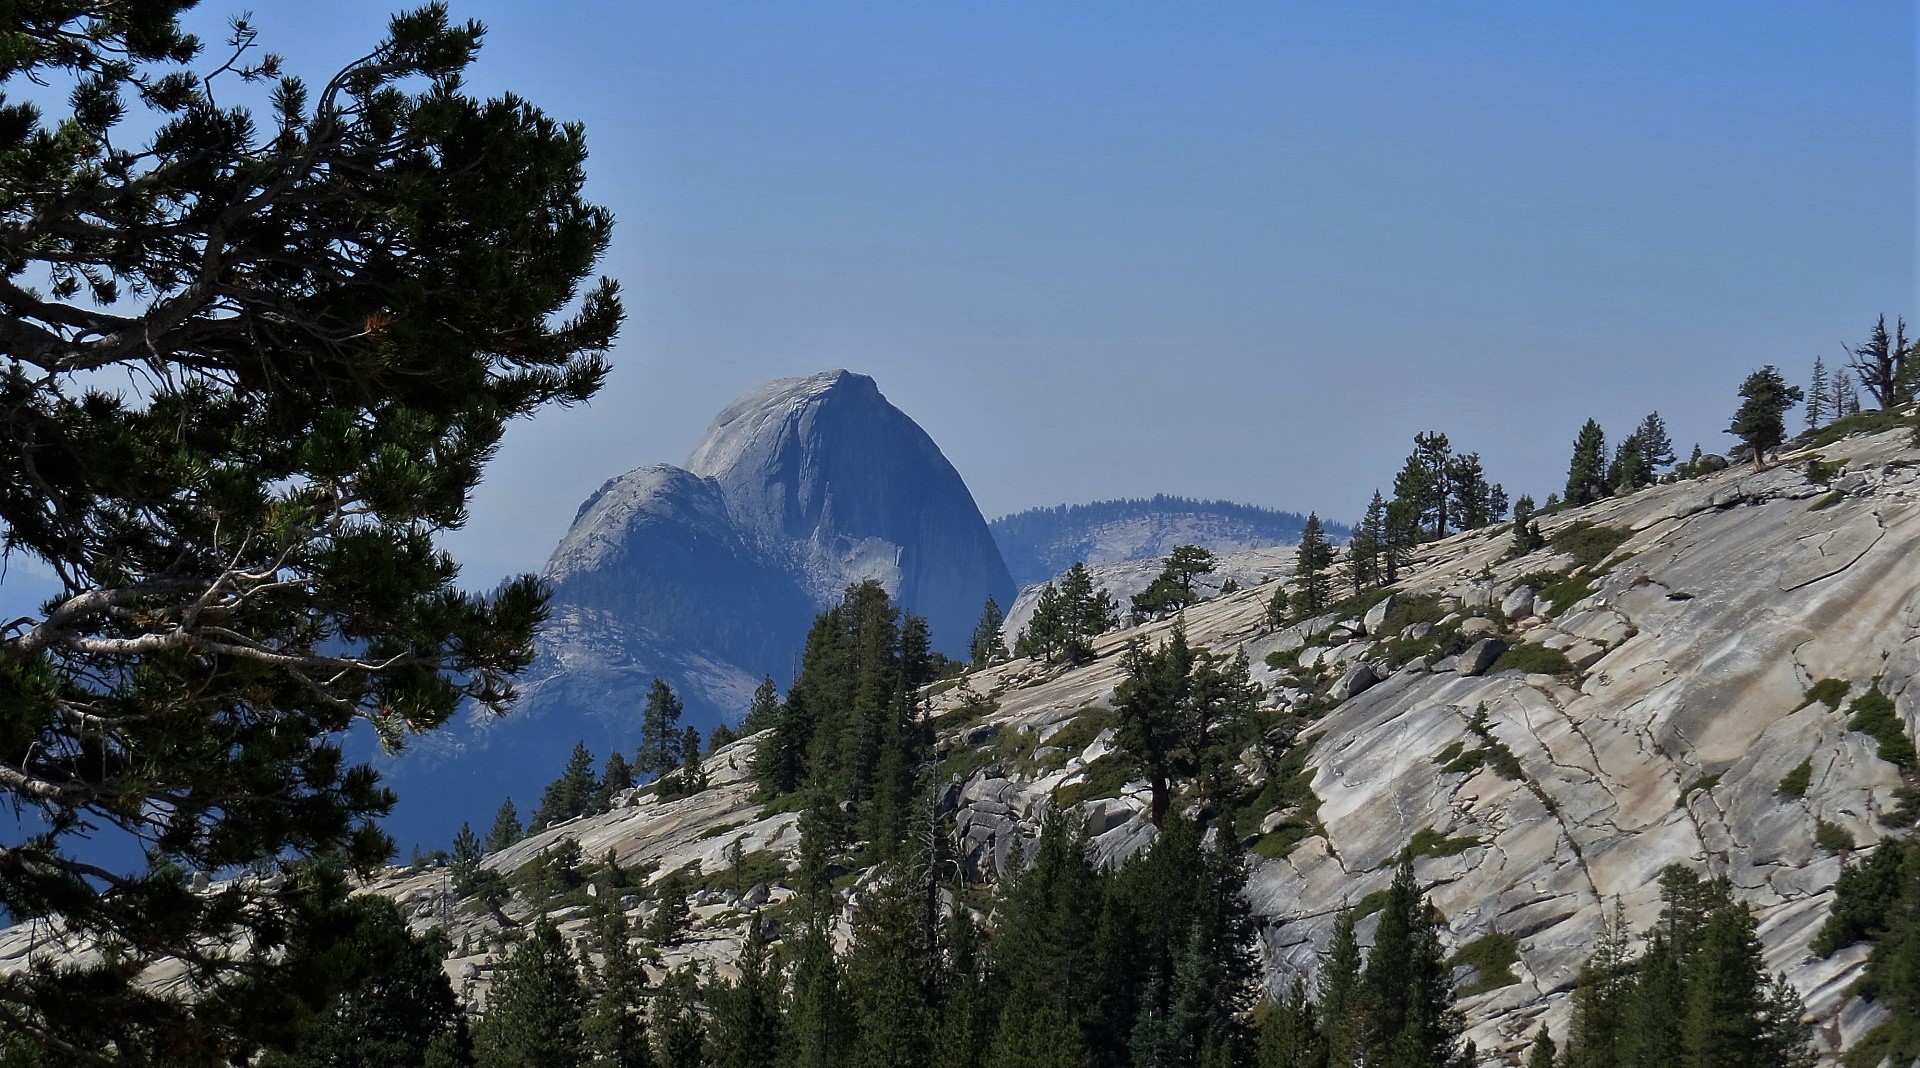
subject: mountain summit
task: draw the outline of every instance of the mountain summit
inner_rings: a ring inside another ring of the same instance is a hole
[[[477,818],[511,793],[525,810],[579,738],[598,756],[634,747],[647,691],[656,675],[670,683],[686,703],[687,721],[705,729],[740,716],[763,675],[786,682],[815,615],[837,601],[848,583],[878,579],[908,611],[927,617],[937,649],[961,654],[987,595],[1010,605],[1016,587],[966,484],[925,431],[886,399],[870,376],[836,370],[766,383],[722,410],[683,467],[655,463],[610,479],[584,503],[545,567],[553,609],[516,713],[500,721],[474,721],[459,733],[456,766],[474,773],[457,789],[435,777],[437,822]],[[404,779],[422,775],[411,763],[445,765],[444,754],[394,767]],[[415,809],[399,818],[409,826],[428,815]],[[426,791],[401,789],[413,806]]]

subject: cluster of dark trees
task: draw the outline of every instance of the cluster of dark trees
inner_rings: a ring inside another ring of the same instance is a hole
[[[1256,714],[1265,695],[1250,679],[1250,666],[1243,652],[1225,660],[1191,648],[1182,624],[1176,624],[1167,641],[1152,650],[1137,638],[1129,643],[1125,656],[1126,677],[1115,691],[1116,743],[1147,779],[1150,789],[1149,817],[1156,826],[1164,824],[1177,786],[1190,782],[1204,811],[1213,811],[1238,793],[1231,777],[1234,761],[1247,745],[1260,739]]]
[[[1739,1065],[1745,1068],[1810,1068],[1814,1064],[1813,1033],[1800,998],[1784,978],[1766,971],[1754,919],[1745,904],[1735,899],[1726,879],[1705,880],[1682,866],[1670,866],[1659,877],[1664,908],[1637,958],[1628,954],[1625,923],[1616,913],[1575,983],[1571,1025],[1556,1058],[1551,1037],[1544,1037],[1535,1047],[1536,1060],[1544,1048],[1548,1063],[1573,1068],[1633,1068],[1668,1064],[1680,1068]]]
[[[1890,1010],[1890,1017],[1870,1031],[1847,1056],[1850,1068],[1870,1068],[1886,1060],[1900,1065],[1920,1058],[1920,843],[1911,838],[1882,840],[1869,856],[1848,865],[1837,879],[1832,910],[1813,947],[1824,957],[1863,941],[1873,946],[1864,973],[1855,990]]]
[[[1153,845],[1117,868],[1095,866],[1083,831],[1055,815],[1044,826],[1031,864],[995,896],[989,928],[969,908],[949,906],[943,858],[884,865],[860,892],[848,944],[836,954],[831,930],[838,904],[825,867],[827,839],[807,817],[792,936],[771,949],[759,917],[751,918],[735,978],[724,979],[689,966],[653,982],[643,964],[651,950],[617,908],[595,907],[588,938],[576,949],[543,919],[534,924],[494,980],[485,1011],[468,1030],[436,961],[443,946],[408,941],[399,925],[373,960],[393,962],[302,1023],[291,1049],[264,1062],[272,1068],[311,1068],[342,1063],[441,1068],[584,1068],[587,1064],[676,1068],[1293,1068],[1364,1063],[1422,1068],[1451,1068],[1469,1063],[1439,941],[1440,918],[1419,893],[1406,861],[1386,895],[1373,952],[1363,961],[1348,913],[1319,982],[1317,1005],[1298,987],[1290,1000],[1261,1015],[1257,932],[1244,895],[1248,864],[1229,834],[1170,819]]]
[[[1078,665],[1092,658],[1091,640],[1099,634],[1114,628],[1118,622],[1118,604],[1107,590],[1096,587],[1084,562],[1077,562],[1065,573],[1058,586],[1050,581],[1042,590],[1028,624],[1016,638],[1012,655]]]
[[[833,828],[835,841],[857,838],[869,844],[871,860],[889,859],[903,844],[914,800],[916,777],[931,753],[932,733],[925,721],[920,691],[935,679],[936,667],[925,619],[900,612],[880,583],[870,580],[849,587],[840,604],[819,616],[809,632],[799,674],[783,700],[767,713],[770,728],[759,741],[753,767],[764,798],[800,793],[823,813],[822,824]]]
[[[1663,419],[1657,411],[1648,414],[1616,447],[1609,459],[1604,430],[1597,421],[1590,419],[1582,426],[1574,445],[1563,498],[1548,501],[1549,508],[1562,500],[1568,505],[1584,505],[1608,496],[1654,484],[1675,462],[1671,440]]]

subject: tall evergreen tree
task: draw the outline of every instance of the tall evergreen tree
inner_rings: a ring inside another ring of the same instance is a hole
[[[1511,555],[1523,555],[1544,547],[1547,541],[1539,529],[1533,497],[1523,494],[1514,504],[1513,514]]]
[[[775,726],[779,715],[779,697],[777,688],[771,676],[765,676],[755,690],[747,712],[740,725],[740,733],[744,735],[757,733]]]
[[[1649,484],[1676,462],[1671,439],[1664,420],[1656,410],[1645,416],[1634,433],[1637,439],[1641,467],[1644,472]]]
[[[1414,436],[1415,447],[1395,479],[1394,497],[1421,531],[1422,539],[1444,537],[1451,525],[1450,512],[1451,491],[1448,469],[1452,456],[1450,442],[1443,432],[1422,432]]]
[[[738,974],[734,980],[719,982],[709,989],[707,1000],[711,1006],[710,1034],[713,1068],[778,1068],[786,1043],[781,1000],[780,975],[770,957],[769,948],[757,916],[748,920],[746,937],[736,963]]]
[[[1410,852],[1403,855],[1387,895],[1364,976],[1368,1010],[1366,1044],[1373,1062],[1393,1064],[1394,1068],[1453,1068],[1459,1049],[1460,1016],[1451,1008],[1451,977],[1439,939],[1437,914],[1417,886]]]
[[[1583,426],[1576,440],[1569,468],[1564,500],[1568,505],[1585,505],[1606,496],[1608,491],[1606,480],[1606,447],[1604,431],[1595,420],[1589,419]]]
[[[474,874],[478,870],[483,854],[481,842],[472,830],[470,824],[463,822],[452,843],[449,866],[455,894],[465,894],[469,892]]]
[[[1337,917],[1329,951],[1319,976],[1319,991],[1327,1060],[1331,1068],[1353,1068],[1361,1063],[1367,1041],[1368,988],[1364,980],[1362,958],[1355,934],[1353,909],[1344,907]]]
[[[857,1030],[847,1062],[850,1068],[923,1068],[930,1064],[937,1017],[937,977],[928,967],[937,959],[937,947],[930,945],[920,881],[896,865],[886,865],[863,896],[844,963],[845,988]]]
[[[1117,620],[1117,604],[1107,590],[1095,587],[1091,574],[1083,562],[1076,562],[1063,577],[1060,588],[1063,618],[1065,622],[1064,653],[1069,662],[1077,664],[1092,658],[1091,638],[1115,627]]]
[[[1301,603],[1300,607],[1305,614],[1317,613],[1329,603],[1331,592],[1330,570],[1334,561],[1334,549],[1326,538],[1317,513],[1311,513],[1303,529],[1295,557],[1295,582]]]
[[[1807,395],[1805,414],[1807,430],[1812,431],[1824,425],[1830,411],[1829,380],[1827,371],[1822,357],[1816,355]]]
[[[996,599],[989,594],[984,604],[981,616],[973,632],[969,648],[971,665],[977,669],[1007,658],[1009,652],[1001,633],[1004,618]]]
[[[375,895],[353,897],[342,910],[343,926],[353,933],[344,942],[326,947],[328,957],[350,970],[340,994],[300,1028],[294,1049],[288,1053],[269,1052],[259,1062],[260,1068],[329,1068],[347,1063],[358,1068],[418,1068],[436,1038],[456,1036],[460,1026],[459,1005],[440,963],[448,948],[441,936],[415,937],[408,929],[404,916],[393,902]]]
[[[1317,1008],[1308,996],[1304,981],[1296,978],[1286,998],[1271,1006],[1261,1019],[1256,1060],[1257,1068],[1327,1068],[1327,1054],[1320,1028]]]
[[[8,5],[0,62],[6,149],[0,152],[1,334],[0,524],[9,558],[32,558],[54,574],[57,588],[0,631],[7,762],[0,801],[33,831],[7,835],[0,913],[94,934],[106,951],[0,978],[0,1033],[53,1050],[111,1050],[121,1062],[240,1057],[264,1016],[224,1010],[228,998],[320,985],[290,970],[319,963],[284,951],[347,885],[316,876],[179,893],[179,874],[329,856],[370,874],[392,853],[378,822],[395,802],[370,765],[342,757],[342,739],[363,724],[392,746],[441,726],[465,703],[505,712],[546,608],[538,581],[521,575],[486,595],[467,594],[444,547],[509,422],[595,394],[622,315],[615,285],[591,279],[611,236],[611,213],[583,200],[585,135],[520,98],[469,96],[484,29],[430,5],[396,18],[343,69],[303,83],[244,19],[210,49],[182,21],[190,1]],[[132,865],[102,879],[94,865],[101,835],[143,844]],[[186,967],[193,983],[151,982],[162,961]]]
[[[561,775],[546,787],[541,803],[533,818],[534,829],[552,826],[591,811],[598,789],[592,766],[594,758],[583,742],[577,742]]]
[[[1530,1047],[1525,1068],[1556,1068],[1556,1045],[1544,1023],[1537,1031],[1535,1040]]]
[[[1459,530],[1476,529],[1498,521],[1505,516],[1508,506],[1507,494],[1502,486],[1487,481],[1481,459],[1477,451],[1450,457],[1443,469],[1446,481],[1449,522]]]
[[[556,929],[543,918],[534,925],[528,936],[495,978],[485,1011],[475,1027],[474,1039],[476,1068],[582,1068],[587,1062],[583,1026],[586,998],[573,958]]]
[[[1889,332],[1881,314],[1866,341],[1851,350],[1850,368],[1881,409],[1894,407],[1912,399],[1908,363],[1920,358],[1920,343],[1910,342],[1905,336],[1903,319],[1899,320],[1895,331]]]
[[[1630,960],[1626,951],[1627,932],[1623,908],[1616,902],[1612,915],[1606,919],[1593,955],[1583,964],[1575,983],[1564,1068],[1613,1068],[1622,1062],[1620,1056],[1625,1015],[1633,984]]]
[[[681,747],[682,735],[679,721],[683,712],[683,704],[668,684],[657,677],[652,681],[643,711],[639,746],[632,766],[637,773],[658,780],[675,772],[683,762]]]
[[[511,797],[504,799],[496,815],[485,842],[485,852],[491,853],[506,849],[520,840],[525,833]]]
[[[595,789],[589,811],[604,812],[611,810],[617,795],[630,789],[635,785],[632,770],[622,753],[616,750],[609,754]]]
[[[1733,417],[1727,432],[1740,438],[1749,449],[1756,469],[1765,469],[1765,453],[1777,447],[1786,440],[1784,416],[1789,408],[1802,399],[1803,394],[1797,386],[1788,385],[1774,366],[1768,365],[1747,377],[1739,392],[1744,401]]]
[[[648,988],[648,977],[631,942],[631,930],[625,915],[612,900],[609,894],[598,899],[592,927],[601,952],[602,962],[597,971],[597,983],[582,1026],[594,1068],[654,1068],[646,1023],[640,1010]]]
[[[700,986],[697,965],[689,965],[673,971],[662,983],[652,1009],[652,1027],[655,1039],[655,1063],[661,1068],[702,1068],[705,1064],[706,1028],[700,1009]]]

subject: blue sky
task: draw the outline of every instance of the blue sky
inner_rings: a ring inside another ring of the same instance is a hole
[[[682,460],[718,408],[760,380],[842,366],[866,372],[940,443],[988,512],[1157,491],[1219,497],[1351,518],[1396,469],[1417,429],[1444,429],[1517,493],[1555,489],[1580,422],[1597,416],[1616,437],[1649,409],[1663,411],[1680,446],[1721,447],[1738,380],[1768,361],[1798,377],[1863,334],[1876,314],[1920,314],[1915,298],[1914,14],[1910,3],[1313,3],[699,3],[456,3],[453,12],[491,27],[472,88],[513,91],[588,129],[592,195],[619,219],[606,271],[624,283],[630,315],[607,390],[587,409],[551,412],[512,431],[455,544],[474,585],[541,564],[583,498],[607,477],[647,462]],[[354,57],[376,37],[389,5],[255,3],[263,44],[315,75]]]

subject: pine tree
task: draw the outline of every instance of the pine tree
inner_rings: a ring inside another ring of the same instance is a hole
[[[1380,493],[1375,490],[1361,521],[1355,528],[1348,546],[1350,579],[1356,596],[1369,586],[1381,584],[1384,580],[1382,556],[1387,536],[1386,525],[1386,505]]]
[[[1076,562],[1063,577],[1060,588],[1061,608],[1064,624],[1063,650],[1069,663],[1077,664],[1092,658],[1091,638],[1114,627],[1117,622],[1117,605],[1106,589],[1096,589],[1084,562]]]
[[[1627,493],[1653,482],[1652,472],[1646,467],[1641,438],[1637,430],[1617,444],[1613,461],[1608,467],[1605,480],[1610,491],[1614,493]]]
[[[656,1038],[655,1063],[661,1068],[703,1068],[705,1061],[705,1024],[700,1012],[700,985],[696,964],[673,971],[662,983],[653,1006],[653,1029]]]
[[[540,805],[533,817],[534,829],[548,827],[588,813],[593,805],[598,789],[592,770],[593,757],[583,742],[577,742],[560,777],[547,786]]]
[[[1052,661],[1055,652],[1065,646],[1067,626],[1064,607],[1058,589],[1050,581],[1043,588],[1038,596],[1028,624],[1017,637],[1013,652],[1015,656]]]
[[[677,798],[690,796],[707,788],[708,783],[701,757],[701,744],[697,728],[688,725],[682,731],[673,748],[680,759],[678,769],[663,775],[659,780],[662,798]]]
[[[1816,430],[1825,424],[1830,412],[1829,382],[1827,370],[1821,357],[1816,355],[1806,401],[1806,426],[1808,431]]]
[[[1909,341],[1905,336],[1904,319],[1899,320],[1896,329],[1890,333],[1881,314],[1866,343],[1852,349],[1850,367],[1861,384],[1873,397],[1879,408],[1888,409],[1911,400],[1908,362],[1920,357],[1920,345]],[[1794,391],[1798,400],[1797,386]]]
[[[596,812],[610,811],[618,794],[634,787],[634,780],[631,768],[623,755],[617,750],[610,753],[603,767],[590,810]]]
[[[772,678],[768,676],[763,678],[754,692],[747,712],[740,725],[740,734],[749,735],[774,727],[778,721],[780,701],[777,688]]]
[[[1258,1068],[1326,1068],[1324,1041],[1320,1032],[1317,1008],[1308,997],[1304,981],[1296,978],[1285,999],[1271,1006],[1261,1020],[1256,1061]]]
[[[716,983],[706,995],[712,1011],[709,1028],[713,1068],[777,1068],[785,1042],[779,972],[770,959],[768,945],[757,916],[748,920],[746,937],[736,964],[738,975],[734,981]]]
[[[1637,440],[1641,468],[1647,481],[1643,484],[1650,484],[1659,477],[1663,470],[1672,466],[1676,460],[1671,439],[1664,420],[1656,410],[1645,416],[1634,433]]]
[[[1443,538],[1452,525],[1449,508],[1452,495],[1448,469],[1452,459],[1451,447],[1446,434],[1437,432],[1421,432],[1414,436],[1415,449],[1408,457],[1394,484],[1394,503],[1401,505],[1420,532],[1421,540]]]
[[[582,1028],[596,1068],[652,1068],[653,1061],[646,1024],[640,1010],[649,985],[646,974],[630,940],[631,930],[624,914],[607,895],[598,899],[592,927],[601,952],[602,962],[597,971],[597,985]]]
[[[485,842],[485,852],[492,853],[506,849],[521,840],[525,835],[512,799],[508,797],[502,802]]]
[[[1328,955],[1321,968],[1318,986],[1327,1063],[1333,1068],[1353,1068],[1361,1063],[1366,1041],[1366,1023],[1369,1007],[1361,954],[1354,931],[1355,922],[1352,908],[1343,908],[1337,916]]]
[[[1009,653],[1001,633],[1004,620],[1000,607],[995,598],[989,595],[984,604],[981,616],[973,632],[969,648],[971,665],[978,669],[1007,658]]]
[[[1564,1068],[1612,1068],[1619,1063],[1625,1013],[1634,983],[1626,950],[1627,933],[1623,909],[1617,900],[1612,913],[1605,921],[1593,955],[1583,964],[1575,983]]]
[[[580,1068],[587,1062],[583,1023],[585,996],[573,959],[557,930],[542,918],[497,975],[490,992],[486,1010],[475,1027],[474,1039],[476,1068]]]
[[[1150,785],[1149,819],[1157,827],[1162,825],[1171,805],[1173,786],[1186,765],[1188,730],[1187,713],[1191,695],[1191,673],[1196,659],[1187,642],[1184,625],[1176,623],[1168,640],[1158,649],[1150,652],[1136,639],[1130,642],[1126,654],[1126,677],[1115,691],[1116,743],[1141,769]]]
[[[929,1064],[937,1012],[934,998],[936,977],[928,969],[937,948],[929,944],[920,884],[897,866],[885,866],[863,896],[843,965],[844,987],[858,1030],[846,1063],[853,1068],[921,1068]]]
[[[1596,421],[1589,419],[1583,426],[1577,438],[1570,463],[1564,501],[1570,505],[1585,505],[1606,496],[1608,487],[1605,480],[1606,452],[1604,431]]]
[[[1302,532],[1295,559],[1295,581],[1303,614],[1317,613],[1326,606],[1330,598],[1331,578],[1329,573],[1334,561],[1334,551],[1324,534],[1321,522],[1316,513],[1310,513]]]
[[[1403,855],[1387,896],[1363,978],[1368,1006],[1366,1044],[1374,1060],[1404,1068],[1451,1068],[1459,1051],[1457,1036],[1463,1025],[1451,1005],[1451,978],[1439,940],[1437,914],[1417,887],[1410,852]]]
[[[1505,491],[1499,484],[1487,482],[1479,453],[1473,452],[1449,458],[1444,469],[1450,521],[1455,528],[1461,530],[1476,529],[1498,521],[1505,516],[1508,505]]]
[[[319,957],[284,952],[345,882],[318,877],[179,894],[179,874],[325,856],[370,873],[393,851],[377,823],[394,802],[370,764],[341,757],[340,740],[363,723],[394,748],[442,725],[464,705],[506,712],[545,610],[541,585],[529,574],[470,595],[445,547],[509,422],[597,393],[622,315],[615,285],[591,279],[611,236],[611,213],[583,200],[585,135],[510,93],[492,102],[469,95],[483,30],[431,5],[397,17],[342,70],[302,83],[243,19],[224,41],[204,42],[181,24],[188,0],[147,3],[9,5],[0,64],[7,120],[0,172],[6,372],[0,376],[0,523],[9,557],[30,557],[58,576],[58,588],[0,631],[9,744],[0,805],[32,813],[34,832],[8,836],[0,912],[97,934],[109,952],[10,977],[0,1033],[50,1049],[108,1050],[126,1063],[239,1057],[274,1019],[220,1009],[225,997],[302,987]],[[102,880],[91,867],[101,834],[144,844],[132,865]],[[193,983],[154,985],[149,965],[192,960]],[[206,954],[209,945],[247,945],[247,953]]]
[[[1538,1030],[1535,1041],[1530,1047],[1525,1068],[1555,1068],[1556,1046],[1544,1023]]]
[[[682,764],[680,718],[683,711],[682,702],[667,683],[656,677],[652,682],[643,711],[640,741],[633,767],[638,774],[658,780],[674,772]]]
[[[1764,469],[1766,452],[1778,447],[1785,439],[1784,414],[1791,406],[1801,400],[1803,395],[1798,386],[1789,386],[1771,364],[1748,376],[1739,391],[1743,401],[1732,420],[1727,432],[1740,438],[1750,450],[1755,468]]]
[[[1546,545],[1546,539],[1539,529],[1533,498],[1524,494],[1515,503],[1513,509],[1512,540],[1510,555],[1519,556],[1538,550]]]
[[[287,1053],[269,1052],[258,1061],[260,1068],[330,1068],[341,1063],[371,1068],[413,1068],[421,1063],[434,1039],[457,1033],[461,1020],[458,1003],[441,964],[448,947],[441,936],[413,936],[397,905],[387,899],[367,894],[350,899],[336,918],[350,934],[344,941],[326,947],[325,954],[348,969],[338,994],[300,1028],[294,1048]]]
[[[1277,629],[1285,625],[1292,613],[1292,602],[1284,583],[1276,582],[1272,593],[1267,602],[1264,615],[1264,621],[1269,630]]]
[[[470,891],[474,874],[478,870],[483,854],[480,841],[471,828],[470,824],[464,822],[452,842],[449,867],[455,893],[464,895]]]

